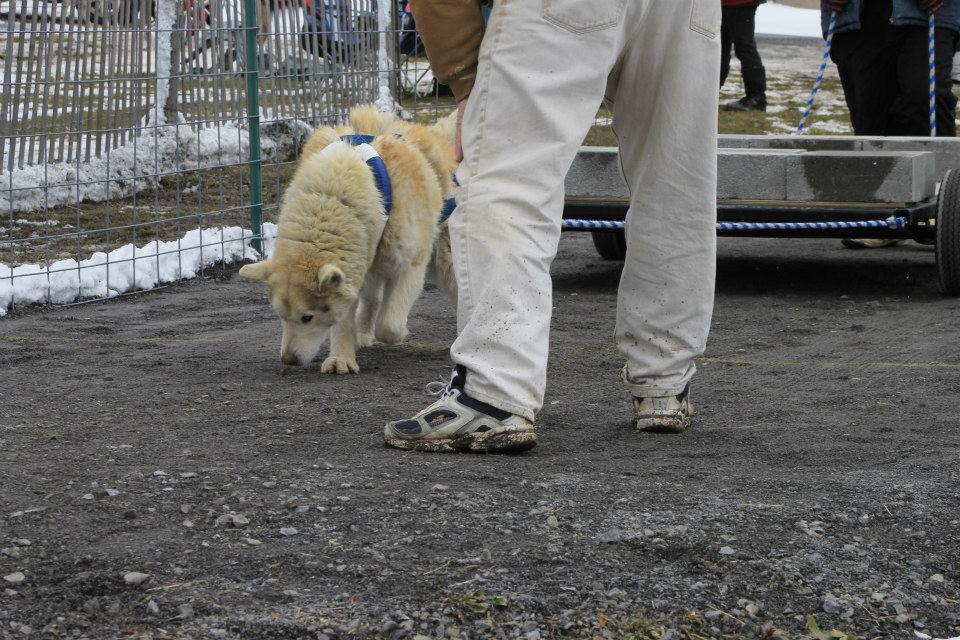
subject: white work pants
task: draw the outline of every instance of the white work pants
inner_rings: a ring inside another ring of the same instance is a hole
[[[457,175],[463,188],[450,227],[459,294],[457,338],[451,349],[452,360],[468,369],[466,392],[477,399],[532,420],[543,404],[552,302],[550,267],[558,247],[564,198],[563,179],[604,97],[613,111],[613,126],[619,141],[622,169],[631,194],[626,233],[628,249],[619,290],[615,341],[626,359],[626,386],[635,397],[661,397],[680,393],[695,372],[694,360],[705,348],[712,313],[715,267],[716,169],[720,0],[496,0],[480,53],[478,77],[468,103],[462,129],[465,158]]]

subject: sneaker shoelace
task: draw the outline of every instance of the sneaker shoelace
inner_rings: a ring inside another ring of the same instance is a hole
[[[440,380],[428,383],[425,386],[426,393],[439,399],[443,399],[452,395],[453,389],[451,381],[449,381],[440,374]]]

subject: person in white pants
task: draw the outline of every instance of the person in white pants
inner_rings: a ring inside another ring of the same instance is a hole
[[[448,79],[461,104],[462,161],[457,176],[462,187],[457,208],[449,222],[458,287],[458,336],[450,351],[455,367],[452,381],[432,384],[438,400],[411,418],[386,424],[384,441],[392,447],[433,451],[513,452],[531,448],[537,442],[533,422],[544,401],[552,300],[550,268],[558,247],[564,201],[564,178],[604,98],[612,111],[623,173],[631,195],[626,227],[627,252],[618,296],[616,342],[626,361],[622,376],[633,399],[637,429],[679,432],[692,423],[689,383],[695,371],[694,359],[705,349],[713,307],[716,245],[716,178],[720,0],[496,0],[473,66],[459,62],[449,48],[471,49],[480,13],[479,5],[463,0],[413,0],[413,10],[434,69],[441,81]]]

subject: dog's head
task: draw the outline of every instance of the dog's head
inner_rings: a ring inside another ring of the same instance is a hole
[[[358,295],[347,280],[341,267],[331,262],[312,267],[271,260],[246,265],[240,269],[239,275],[247,279],[264,283],[269,291],[272,307],[281,319],[282,325],[281,360],[284,365],[307,365],[314,359],[325,341],[331,327],[352,312]]]

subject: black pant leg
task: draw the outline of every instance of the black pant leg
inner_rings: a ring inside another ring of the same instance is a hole
[[[720,76],[720,86],[722,87],[728,76],[730,68],[731,56],[731,49],[733,38],[730,22],[731,20],[729,6],[722,8],[721,37],[721,53]]]
[[[929,105],[928,32],[926,28],[917,26],[894,28],[891,42],[896,52],[896,70],[897,94],[890,106],[886,135],[897,136],[929,136]]]
[[[763,68],[763,64],[755,41],[755,17],[757,9],[757,4],[736,6],[728,9],[732,16],[730,22],[735,53],[743,69]]]
[[[859,31],[839,33],[835,35],[830,55],[837,68],[850,118],[851,125],[856,133],[859,129],[859,108],[856,89],[857,75],[854,70],[853,58],[855,49],[857,48],[862,37]]]
[[[937,137],[956,137],[956,116],[957,98],[953,91],[952,73],[954,56],[960,43],[960,33],[949,28],[936,28],[935,48],[936,52],[936,97],[937,119]]]
[[[761,99],[765,99],[766,89],[766,81],[765,70],[755,41],[755,17],[758,4],[730,7],[732,17],[730,21],[734,51],[741,64],[742,73],[747,96]]]

